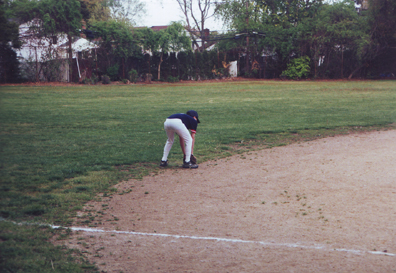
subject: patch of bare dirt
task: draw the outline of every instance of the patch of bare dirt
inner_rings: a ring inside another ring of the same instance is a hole
[[[146,177],[142,180],[130,180],[117,185],[118,192],[110,197],[101,197],[101,202],[92,202],[86,205],[84,213],[95,215],[96,228],[108,232],[95,232],[79,231],[64,243],[70,247],[80,248],[103,272],[396,272],[396,130],[362,133],[326,138],[318,140],[251,152],[201,164],[197,170],[175,169],[165,169],[157,175]]]

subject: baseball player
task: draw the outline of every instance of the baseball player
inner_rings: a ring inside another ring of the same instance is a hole
[[[200,123],[197,112],[193,110],[189,110],[186,114],[181,113],[172,115],[168,117],[164,123],[164,128],[166,132],[168,138],[164,148],[163,156],[160,165],[161,167],[165,167],[169,164],[167,159],[172,146],[174,141],[174,137],[175,133],[179,136],[180,142],[181,147],[184,155],[183,164],[183,168],[198,168],[198,165],[196,163],[196,159],[193,155],[193,152],[195,140],[195,136],[197,128],[198,123]],[[191,131],[191,136],[189,131],[189,130]]]

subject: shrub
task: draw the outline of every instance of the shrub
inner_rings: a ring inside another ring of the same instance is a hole
[[[98,83],[99,79],[98,78],[95,74],[92,74],[91,79],[90,79],[92,84],[94,85]]]
[[[282,72],[281,77],[286,77],[290,79],[296,79],[307,78],[310,73],[310,59],[307,55],[302,57],[291,60],[291,62],[287,65],[287,69],[286,70]]]
[[[111,83],[110,78],[109,76],[105,75],[103,75],[102,78],[102,84],[110,84]]]
[[[118,80],[119,76],[118,78],[119,65],[117,64],[115,64],[115,65],[108,68],[107,69],[107,73],[111,80],[115,81]]]
[[[128,82],[128,79],[124,79],[121,81],[125,84],[129,83]]]
[[[168,75],[167,81],[171,83],[178,82],[179,82],[179,77],[175,76],[177,77],[169,76]]]
[[[132,69],[132,70],[128,72],[130,82],[136,83],[138,78],[138,72],[136,70]]]

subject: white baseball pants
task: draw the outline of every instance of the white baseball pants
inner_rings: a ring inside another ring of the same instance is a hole
[[[166,161],[173,144],[174,140],[175,133],[180,136],[184,140],[185,146],[186,158],[186,162],[189,162],[190,160],[192,145],[192,138],[188,130],[181,120],[179,119],[167,119],[164,123],[164,128],[166,132],[168,138],[164,148],[164,152],[163,154],[162,161]]]

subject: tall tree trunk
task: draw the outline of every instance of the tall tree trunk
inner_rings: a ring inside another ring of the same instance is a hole
[[[328,50],[328,55],[327,53],[325,58],[327,59],[325,59],[326,65],[325,74],[328,69],[330,62],[331,58],[330,60],[331,54],[332,51],[330,50]]]
[[[204,28],[203,30],[204,24],[202,20],[201,29],[201,42],[202,46],[201,48],[201,52],[205,51],[205,33]]]
[[[158,66],[158,80],[160,80],[160,68],[163,61],[163,52],[161,52],[159,65]]]
[[[37,50],[37,47],[34,47],[35,51],[36,66],[36,82],[40,81],[39,80],[39,76],[38,65]]]
[[[177,55],[179,53],[175,53],[177,65],[177,74],[179,79],[181,79],[180,74],[180,61]]]
[[[315,42],[314,51],[314,77],[317,78],[317,68],[319,60],[318,61],[317,46]]]
[[[263,78],[266,79],[266,64],[267,66],[266,60],[266,56],[264,56],[264,66],[263,70],[264,68],[263,73]]]
[[[148,73],[151,74],[151,57],[149,54],[148,63]]]
[[[68,34],[67,37],[68,37],[69,53],[69,82],[72,82],[72,58],[73,60],[72,51],[72,38],[70,34]]]
[[[353,75],[362,68],[363,65],[359,65],[356,69],[352,71],[350,75],[348,76],[348,80],[352,79]]]
[[[125,79],[125,62],[123,57],[122,59],[123,73],[123,79]]]
[[[341,65],[341,78],[344,78],[343,73],[344,60],[344,56],[343,52],[344,50],[343,49],[343,45],[341,45],[342,56]]]
[[[3,72],[4,77],[3,79],[4,81],[2,82],[7,83],[7,69],[6,65],[7,67],[6,61],[4,57],[0,57],[1,60],[2,58],[3,62],[2,61],[3,65],[3,69],[4,73]],[[3,53],[2,51],[1,53]]]

